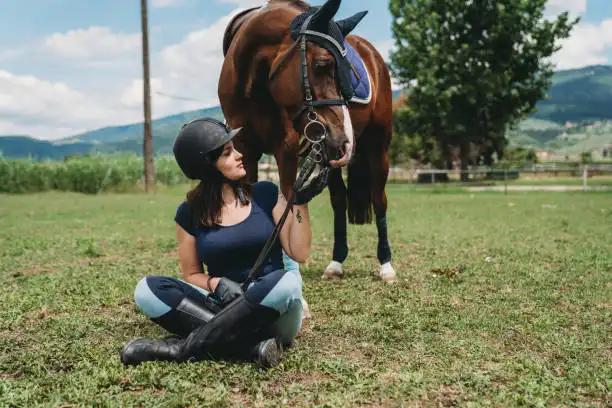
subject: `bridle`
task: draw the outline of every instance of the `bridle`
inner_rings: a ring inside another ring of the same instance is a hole
[[[317,163],[321,163],[324,159],[325,152],[323,146],[327,136],[327,129],[324,124],[320,121],[315,108],[321,106],[338,106],[347,105],[346,99],[337,99],[313,100],[312,89],[308,75],[308,62],[306,57],[307,45],[307,36],[316,36],[324,39],[339,51],[342,56],[346,56],[347,50],[332,37],[326,34],[307,29],[313,15],[307,17],[302,26],[296,40],[282,58],[279,63],[269,76],[269,81],[272,81],[285,62],[293,52],[299,45],[300,53],[300,71],[301,85],[304,98],[303,103],[301,107],[291,120],[295,123],[305,115],[306,115],[307,122],[300,137],[300,155],[305,153],[309,147],[316,152],[314,159]]]

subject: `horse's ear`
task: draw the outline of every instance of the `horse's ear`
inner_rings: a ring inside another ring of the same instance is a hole
[[[363,18],[367,15],[368,11],[362,11],[348,18],[335,22],[339,25],[340,30],[345,37],[359,24]]]
[[[313,15],[309,26],[316,30],[317,28],[326,29],[330,21],[332,21],[340,6],[341,0],[327,0]]]

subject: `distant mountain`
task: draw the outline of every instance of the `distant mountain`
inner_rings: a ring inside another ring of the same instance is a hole
[[[554,122],[537,119],[526,119],[517,128],[509,131],[507,135],[511,145],[539,149],[543,149],[561,154],[575,156],[582,152],[591,151],[595,149],[612,146],[612,121],[591,121],[569,122],[562,126]]]
[[[68,155],[95,152],[109,153],[122,152],[129,152],[142,153],[143,126],[142,122],[128,125],[107,127],[53,141],[38,140],[27,136],[0,136],[0,151],[5,157],[16,158],[29,156],[37,160],[46,159],[61,159]],[[153,120],[152,125],[152,132],[154,136],[154,146],[156,154],[171,154],[174,137],[182,124],[199,117],[208,116],[223,120],[223,115],[220,107],[210,108],[185,112]]]
[[[528,119],[524,121],[515,129],[508,132],[508,139],[512,145],[544,149],[570,155],[612,145],[612,66],[603,66],[599,65],[577,69],[560,71],[555,74],[548,98],[538,103],[536,112]]]
[[[599,125],[593,123],[597,120],[612,120],[612,66],[593,66],[572,70],[560,71],[555,74],[552,87],[549,91],[550,98],[539,103],[537,112],[507,134],[512,145],[528,146],[563,151],[582,148],[589,146],[598,147],[602,144],[612,144],[611,127],[604,123]],[[24,136],[12,136],[0,137],[0,151],[7,157],[25,157],[29,155],[36,159],[53,158],[62,158],[66,155],[93,152],[117,152],[124,151],[142,153],[143,123],[135,123],[126,125],[108,127],[87,132],[56,141],[43,141]],[[156,154],[164,154],[171,153],[174,137],[182,124],[197,117],[210,116],[223,120],[223,114],[219,106],[211,108],[191,111],[160,118],[153,121],[152,126]],[[401,89],[393,92],[394,99],[401,94]],[[577,136],[567,137],[583,133],[585,137]],[[588,128],[588,133],[581,132]]]
[[[143,124],[142,122],[127,125],[107,127],[68,137],[62,140],[71,140],[76,139],[83,142],[100,143],[105,143],[123,141],[136,138],[141,140],[143,135]],[[157,137],[158,132],[167,133],[170,131],[175,132],[184,123],[199,117],[208,116],[223,120],[223,114],[219,106],[211,108],[203,109],[185,112],[157,119],[152,122],[153,132]]]
[[[68,155],[85,153],[90,151],[94,148],[93,144],[85,142],[78,142],[66,144],[55,144],[51,142],[39,140],[26,136],[4,136],[0,138],[0,153],[5,156],[11,158],[27,157],[29,156],[35,159],[62,159]]]
[[[575,122],[590,120],[612,120],[612,66],[592,66],[584,68],[557,72],[553,79],[553,85],[549,91],[549,98],[537,104],[538,112],[531,116],[533,117],[563,124],[568,121]]]

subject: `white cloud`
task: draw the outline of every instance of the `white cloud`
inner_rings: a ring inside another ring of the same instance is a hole
[[[184,2],[181,0],[152,0],[151,4],[153,8],[159,8],[175,6],[181,5]]]
[[[182,42],[165,48],[161,52],[160,58],[161,70],[156,76],[160,78],[165,93],[192,98],[200,102],[198,106],[210,106],[218,103],[217,88],[220,73],[224,58],[222,50],[222,42],[224,30],[236,11],[222,18],[209,27],[193,32],[186,36]],[[164,102],[171,106],[169,98],[158,95],[160,109],[164,109]],[[188,105],[192,106],[197,102],[181,101],[177,109],[182,105]],[[177,99],[172,103],[177,106]]]
[[[120,98],[121,103],[125,106],[131,108],[141,108],[143,104],[143,97],[144,99],[143,90],[143,79],[134,79],[131,84],[122,94]],[[154,95],[158,92],[163,91],[162,81],[158,78],[150,78],[150,84],[152,99],[154,99]]]
[[[70,87],[65,83],[48,81],[32,76],[18,75],[5,71],[0,71],[0,87],[3,91],[0,97],[0,134],[17,133],[44,139],[54,139],[71,135],[83,130],[142,120],[142,78],[136,78],[122,91],[118,92],[108,89],[84,93]],[[217,85],[223,60],[222,47],[222,35],[234,12],[206,28],[190,33],[182,42],[165,48],[159,54],[151,56],[154,75],[151,81],[153,117],[158,117],[182,111],[195,109],[218,104]],[[139,45],[139,34],[130,44],[129,37],[112,33],[109,29],[92,27],[84,30],[77,30],[52,36],[44,44],[57,55],[81,60],[88,66],[104,67],[108,61],[96,61],[100,55],[117,58]],[[183,100],[169,96],[190,97],[195,100]]]
[[[546,6],[546,14],[551,15],[557,15],[563,12],[568,11],[572,15],[577,15],[585,12],[587,5],[587,0],[549,0]]]
[[[391,40],[372,41],[372,44],[377,50],[381,55],[385,61],[389,62],[389,56],[390,52],[394,47],[394,40],[390,39]]]
[[[556,64],[556,69],[567,69],[578,68],[590,65],[603,64],[608,64],[611,62],[608,57],[612,48],[612,19],[607,19],[596,24],[580,22],[571,30],[570,37],[558,43],[562,48],[552,57],[552,61]],[[551,18],[565,11],[569,12],[570,16],[576,17],[586,12],[587,6],[587,0],[549,0],[546,6],[546,10],[545,17]]]
[[[106,27],[101,27],[93,26],[88,28],[72,30],[65,33],[55,33],[44,40],[44,48],[56,56],[72,59],[77,59],[98,60],[112,58],[131,53],[137,55],[141,42],[141,38],[140,33],[132,34],[121,34],[112,32],[110,28]]]
[[[83,130],[138,121],[142,119],[142,78],[136,77],[122,90],[115,89],[116,83],[125,82],[126,78],[119,73],[113,78],[113,87],[101,82],[87,92],[83,92],[69,86],[65,83],[48,81],[34,76],[17,75],[7,71],[0,71],[0,88],[3,92],[0,96],[0,134],[25,134],[42,139],[55,139],[72,135]],[[218,104],[217,85],[223,60],[222,47],[222,37],[226,26],[237,10],[230,15],[222,18],[209,27],[190,33],[180,43],[164,48],[161,52],[151,56],[152,80],[152,104],[153,116],[157,117]],[[140,35],[126,36],[113,33],[105,28],[92,27],[63,34],[55,34],[47,39],[44,45],[56,55],[78,60],[88,67],[111,68],[115,62],[130,57],[126,53],[139,46]],[[133,59],[139,61],[139,53]],[[98,57],[107,56],[106,61]]]
[[[9,72],[0,70],[0,88],[3,92],[0,98],[0,134],[15,133],[26,134],[43,139],[51,139],[71,135],[85,128],[90,129],[106,125],[111,121],[119,123],[138,119],[137,112],[117,107],[105,100],[79,92],[60,82],[53,82],[42,80],[33,76],[23,75],[16,75]]]
[[[172,6],[179,2],[176,0],[152,0],[152,4],[151,2],[152,7],[157,8],[159,8],[171,6]]]
[[[242,7],[248,7],[261,6],[266,2],[263,0],[218,0],[219,3],[232,4]]]
[[[553,56],[552,61],[557,65],[557,69],[566,69],[582,67],[587,65],[604,64],[611,63],[606,56],[606,52],[612,51],[612,19],[607,19],[598,24],[593,24],[581,23],[575,26],[570,37],[560,42],[562,48]]]

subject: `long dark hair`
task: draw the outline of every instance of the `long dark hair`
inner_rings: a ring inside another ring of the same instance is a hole
[[[189,208],[194,218],[194,222],[196,226],[212,227],[221,223],[221,213],[223,202],[222,188],[224,183],[228,183],[232,186],[234,193],[241,205],[245,205],[249,204],[251,196],[251,185],[243,181],[232,181],[226,178],[215,165],[217,160],[223,151],[224,145],[207,154],[207,163],[203,164],[201,180],[198,185],[187,193],[186,197]]]

